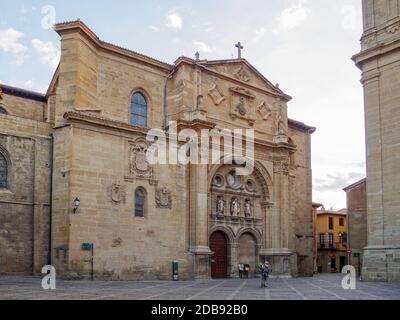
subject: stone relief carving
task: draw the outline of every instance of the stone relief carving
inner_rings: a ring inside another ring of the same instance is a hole
[[[253,104],[255,97],[251,92],[243,88],[237,87],[235,88],[230,88],[231,94],[231,110],[230,114],[233,119],[238,118],[243,119],[248,121],[250,125],[253,125],[255,121],[255,113]]]
[[[391,25],[386,28],[386,31],[391,34],[394,34],[400,31],[400,23],[396,23],[396,24]]]
[[[239,101],[236,106],[235,111],[237,111],[241,116],[245,116],[247,112],[246,108],[245,107],[245,99],[244,97],[240,97]]]
[[[208,93],[215,105],[218,105],[222,103],[225,99],[225,97],[220,89],[216,83],[213,83]]]
[[[269,119],[269,118],[272,114],[272,112],[271,108],[266,102],[262,102],[258,107],[258,111],[261,115],[263,120],[265,121]]]
[[[281,173],[287,175],[289,172],[289,164],[286,162],[278,162],[274,164],[274,173],[281,174]]]
[[[240,67],[240,68],[235,71],[234,76],[238,79],[244,82],[249,82],[250,80],[250,78],[246,72],[243,66]]]
[[[112,247],[120,247],[122,244],[122,240],[119,236],[119,238],[114,239],[112,245]]]
[[[153,171],[152,168],[148,162],[146,156],[146,154],[148,147],[147,143],[142,139],[137,139],[134,143],[130,145],[130,163],[129,168],[130,172],[130,177],[136,177],[148,179],[151,179],[153,175]]]
[[[111,200],[113,204],[117,205],[122,203],[123,205],[126,201],[126,187],[117,182],[117,183],[112,184],[111,189]]]
[[[157,188],[155,194],[156,207],[159,208],[166,208],[171,209],[172,207],[172,200],[171,193],[167,188],[163,187],[164,188]]]

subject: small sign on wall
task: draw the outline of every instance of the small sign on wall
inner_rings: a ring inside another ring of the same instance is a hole
[[[93,243],[82,243],[82,250],[85,251],[91,251],[93,247]]]

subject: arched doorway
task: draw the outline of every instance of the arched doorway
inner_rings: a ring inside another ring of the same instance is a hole
[[[228,258],[227,251],[228,249],[227,240],[223,232],[217,231],[211,235],[210,240],[210,248],[214,253],[213,260],[211,268],[211,274],[212,278],[227,278],[227,274]]]
[[[256,240],[252,234],[248,233],[244,233],[240,238],[238,242],[239,246],[238,262],[246,265],[246,264],[250,265],[250,274],[253,275],[255,274],[256,266],[257,259],[256,258],[257,253],[256,250]]]

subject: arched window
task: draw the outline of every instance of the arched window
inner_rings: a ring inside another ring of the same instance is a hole
[[[147,127],[147,114],[148,112],[147,101],[143,94],[139,92],[137,92],[133,94],[131,101],[131,124],[143,127]]]
[[[0,114],[8,114],[8,113],[4,107],[0,105]]]
[[[145,213],[146,195],[145,191],[141,188],[138,188],[135,192],[135,216],[138,217],[144,217]]]
[[[7,188],[8,170],[8,165],[7,161],[5,157],[1,152],[0,155],[0,189],[4,189]]]

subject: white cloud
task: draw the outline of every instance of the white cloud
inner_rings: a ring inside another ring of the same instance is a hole
[[[278,24],[278,30],[284,31],[292,30],[301,24],[307,17],[311,9],[304,7],[302,2],[297,3],[299,4],[295,4],[283,10],[276,19]]]
[[[174,11],[169,11],[167,14],[165,21],[165,24],[168,28],[175,29],[179,30],[182,29],[183,24],[181,16],[176,12]]]
[[[203,42],[198,41],[194,41],[193,43],[195,47],[196,47],[198,51],[201,51],[207,53],[216,51],[216,49],[215,47],[211,47],[206,44]]]
[[[159,28],[153,25],[150,25],[148,26],[150,30],[154,32],[158,32],[159,30]]]
[[[253,39],[254,41],[258,41],[265,35],[266,31],[267,31],[265,27],[261,27],[258,29],[254,31],[255,35]]]
[[[32,39],[32,44],[34,48],[40,56],[40,59],[41,63],[49,65],[53,67],[57,67],[58,64],[60,59],[60,51],[53,43],[49,41],[45,42],[38,39]]]
[[[5,52],[10,52],[14,55],[16,64],[23,64],[25,60],[29,57],[27,53],[28,47],[19,42],[19,39],[25,35],[21,32],[17,31],[12,28],[8,29],[4,29],[0,30],[0,50],[3,50]]]

